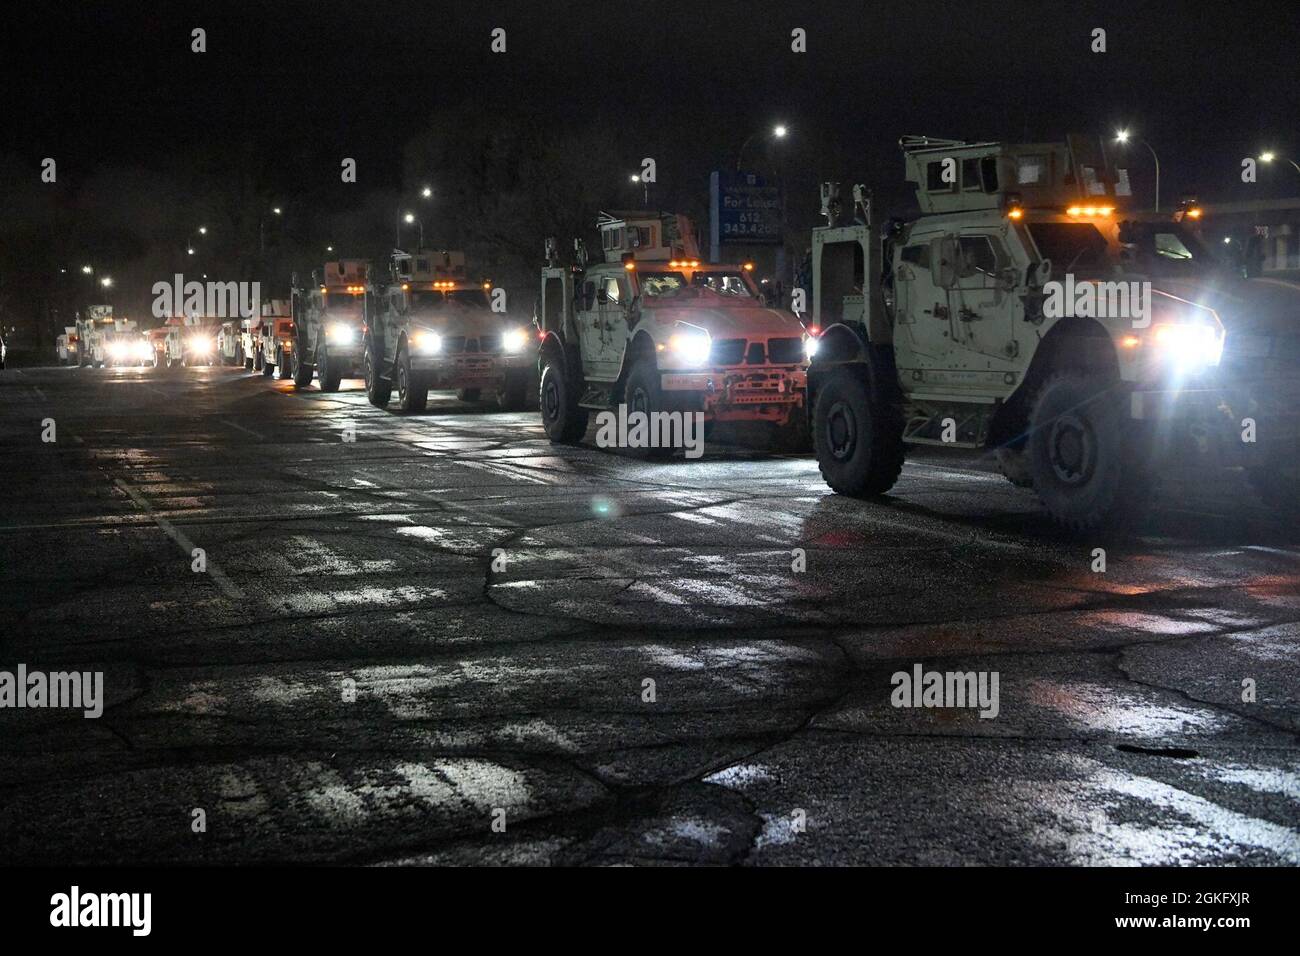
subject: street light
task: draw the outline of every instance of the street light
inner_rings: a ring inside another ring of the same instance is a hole
[[[93,267],[90,265],[83,265],[81,268],[82,273],[88,275],[93,274]]]
[[[421,196],[424,198],[432,198],[432,188],[428,186],[424,186],[421,191]]]
[[[1279,155],[1272,151],[1265,151],[1259,157],[1260,161],[1266,164],[1272,163],[1276,159],[1281,159],[1289,163],[1298,172],[1300,172],[1300,166],[1293,160]]]
[[[412,212],[406,212],[403,218],[407,224],[416,224],[419,228],[420,245],[419,248],[424,249],[423,227],[422,223]],[[400,246],[400,238],[399,243]]]
[[[1154,211],[1159,212],[1159,188],[1160,170],[1158,157],[1154,149],[1144,140],[1138,139],[1137,142],[1146,147],[1152,155],[1155,166],[1155,194]],[[1130,132],[1125,129],[1117,131],[1116,136],[1116,141],[1123,145],[1128,143],[1131,136]]]
[[[741,172],[744,152],[747,147],[752,140],[760,132],[756,131],[749,135],[743,143],[737,156],[736,165],[736,171]],[[782,139],[787,135],[788,131],[787,127],[782,124],[778,124],[770,130],[770,135],[775,139]]]
[[[100,283],[103,287],[107,288],[112,286],[113,282],[112,278],[106,276],[101,279]]]

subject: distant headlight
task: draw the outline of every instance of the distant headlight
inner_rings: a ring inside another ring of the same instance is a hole
[[[688,366],[697,366],[705,364],[708,360],[711,349],[711,337],[707,332],[701,329],[680,329],[670,337],[669,346],[681,363]]]
[[[1158,325],[1153,328],[1151,338],[1161,358],[1183,367],[1218,365],[1222,357],[1223,339],[1213,325],[1184,323]]]
[[[355,329],[348,325],[341,323],[336,323],[327,327],[327,334],[329,339],[334,343],[344,345],[351,344],[355,341],[356,335]]]
[[[127,353],[127,347],[125,343],[119,342],[112,342],[107,347],[107,352],[110,359],[116,360],[120,360],[126,357]]]
[[[213,344],[211,340],[200,336],[193,336],[188,339],[188,348],[197,354],[207,354],[212,350]]]
[[[146,340],[140,340],[135,343],[134,350],[136,357],[143,360],[152,358],[154,350],[151,343]]]
[[[442,337],[434,332],[423,330],[412,333],[411,338],[413,350],[426,354],[438,353],[442,348]]]
[[[523,350],[526,346],[530,337],[525,329],[512,329],[504,334],[502,341],[503,350],[508,353],[517,353]]]

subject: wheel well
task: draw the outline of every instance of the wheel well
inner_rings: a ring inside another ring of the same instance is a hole
[[[635,332],[625,351],[622,366],[616,387],[621,391],[632,369],[643,358],[647,357],[656,360],[656,351],[654,342],[649,333],[642,329]]]
[[[996,446],[1007,444],[1018,448],[1023,442],[1033,399],[1042,383],[1053,373],[1066,369],[1081,370],[1119,378],[1119,366],[1111,336],[1104,326],[1091,318],[1071,317],[1058,322],[1044,335],[1022,383],[994,416],[989,433],[990,444]]]

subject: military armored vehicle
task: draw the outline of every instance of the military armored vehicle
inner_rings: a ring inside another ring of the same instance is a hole
[[[289,301],[274,299],[261,302],[261,315],[247,320],[248,326],[247,336],[253,350],[251,362],[246,362],[246,367],[259,371],[266,377],[274,375],[280,379],[290,378],[295,335]]]
[[[369,281],[369,263],[359,259],[343,259],[325,263],[321,271],[312,273],[312,287],[299,288],[295,277],[291,299],[291,313],[294,335],[290,365],[295,388],[303,388],[310,384],[314,372],[318,375],[320,390],[329,392],[338,391],[342,378],[354,376],[362,366],[362,341]]]
[[[575,241],[575,263],[561,266],[554,239],[547,242],[547,259],[535,321],[539,330],[540,403],[544,428],[553,443],[577,443],[586,433],[589,412],[625,405],[631,412],[702,412],[707,428],[717,421],[767,422],[779,444],[795,449],[806,442],[806,364],[804,328],[793,313],[766,307],[753,278],[753,264],[708,263],[701,259],[690,219],[679,215],[637,211],[602,215],[598,223],[605,261],[589,264],[582,242]],[[651,456],[671,454],[671,448],[646,449]]]
[[[922,215],[910,221],[875,222],[867,189],[855,186],[850,212],[834,184],[823,184],[823,210],[828,224],[812,232],[812,323],[821,328],[808,378],[818,466],[830,487],[844,495],[873,496],[887,493],[899,476],[909,444],[992,449],[1008,479],[1034,489],[1052,518],[1079,531],[1113,523],[1147,500],[1155,467],[1190,434],[1235,435],[1244,409],[1224,407],[1220,364],[1225,350],[1225,325],[1201,293],[1214,269],[1210,253],[1189,228],[1174,222],[1153,223],[1128,214],[1128,173],[1109,164],[1101,144],[1078,136],[1061,143],[1013,145],[910,137],[900,143]],[[1280,413],[1269,420],[1276,428],[1291,427]],[[1177,276],[1201,277],[1191,284],[1168,281]]]
[[[529,402],[535,380],[529,328],[490,308],[490,284],[468,276],[463,252],[422,250],[411,253],[395,251],[390,263],[390,282],[374,294],[364,342],[364,373],[369,401],[378,407],[386,407],[395,388],[400,410],[413,413],[425,409],[429,390],[455,390],[459,399],[473,402],[490,396],[502,411],[522,411]]]

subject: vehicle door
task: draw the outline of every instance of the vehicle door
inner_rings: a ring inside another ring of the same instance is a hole
[[[1027,265],[1014,262],[1003,238],[994,232],[976,231],[958,236],[959,253],[956,283],[950,296],[953,315],[954,340],[959,348],[985,356],[1006,359],[1013,357],[1013,347],[1015,312],[1020,303],[1016,295],[1017,277]]]
[[[897,251],[894,274],[895,312],[895,348],[899,368],[947,367],[953,351],[952,318],[949,303],[949,291],[936,282],[934,261],[943,246],[944,235],[934,232],[917,232]]]
[[[601,375],[608,377],[616,377],[621,367],[629,331],[627,323],[627,306],[630,299],[628,283],[624,275],[610,274],[600,279],[597,291],[599,339],[600,348],[599,357]]]
[[[604,284],[605,275],[589,271],[579,288],[575,304],[575,318],[584,376],[598,378],[602,376],[604,366],[602,353],[601,304],[598,296]]]

